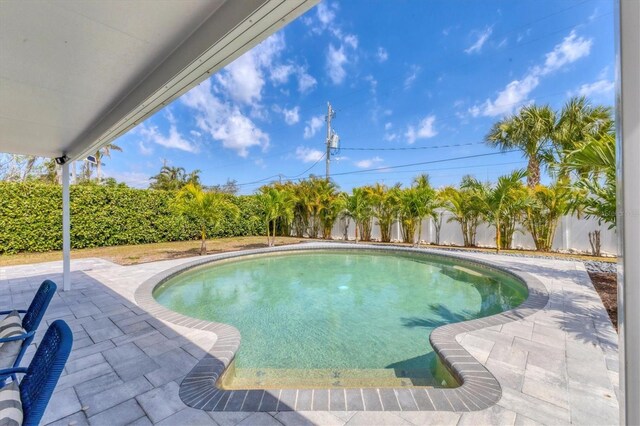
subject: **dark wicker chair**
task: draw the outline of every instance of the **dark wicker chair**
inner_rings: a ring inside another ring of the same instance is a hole
[[[52,280],[45,280],[40,286],[27,310],[16,310],[20,313],[24,313],[22,320],[22,327],[26,333],[9,337],[0,338],[0,344],[9,342],[22,340],[22,344],[19,352],[12,365],[0,365],[0,368],[18,367],[27,349],[33,340],[36,331],[57,289],[57,285]],[[0,315],[7,315],[15,310],[7,310],[5,311],[0,311]]]
[[[38,425],[41,420],[71,351],[73,340],[73,335],[68,325],[62,320],[56,320],[50,325],[37,349],[32,361],[27,368],[22,367],[0,370],[0,381],[5,382],[10,376],[15,382],[18,374],[25,374],[19,384],[19,388],[23,415],[23,425]]]

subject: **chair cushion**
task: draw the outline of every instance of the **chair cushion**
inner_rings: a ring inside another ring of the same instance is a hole
[[[0,338],[4,338],[24,334],[25,330],[22,327],[22,321],[18,311],[11,311],[0,323]],[[23,341],[21,340],[17,340],[15,341],[0,343],[0,368],[8,368],[12,367],[20,351]]]
[[[20,391],[16,382],[11,382],[0,389],[0,426],[20,426],[23,422],[23,414]]]

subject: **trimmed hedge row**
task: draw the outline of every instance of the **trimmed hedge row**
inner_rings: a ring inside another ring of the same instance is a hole
[[[197,227],[187,219],[172,212],[169,205],[175,193],[165,191],[133,189],[122,186],[76,185],[70,187],[71,213],[71,248],[82,248],[198,239],[199,235]],[[58,250],[62,248],[62,190],[60,186],[32,182],[22,183],[0,182],[0,253],[35,252]],[[263,235],[265,231],[260,217],[256,198],[252,196],[229,196],[232,202],[237,205],[241,213],[237,219],[230,218],[215,232],[209,230],[208,237]]]

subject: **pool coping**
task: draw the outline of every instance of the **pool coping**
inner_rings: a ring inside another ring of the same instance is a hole
[[[466,412],[486,409],[496,404],[502,396],[502,389],[498,380],[456,340],[456,336],[464,333],[517,321],[533,314],[547,305],[549,294],[544,284],[531,274],[468,256],[421,248],[339,243],[308,243],[225,253],[204,257],[166,270],[148,279],[136,289],[134,297],[139,306],[157,318],[180,326],[213,332],[217,335],[217,340],[207,353],[186,376],[180,385],[179,396],[187,406],[208,411],[238,411],[255,412],[294,411],[449,411]],[[429,340],[435,352],[461,385],[455,388],[429,388],[411,387],[323,389],[275,389],[227,390],[218,388],[215,383],[232,361],[240,345],[241,339],[239,331],[231,325],[192,318],[170,310],[159,304],[153,296],[154,289],[179,273],[197,266],[218,261],[246,256],[282,252],[318,250],[322,249],[354,250],[359,249],[379,251],[427,254],[469,262],[495,269],[513,276],[525,284],[529,294],[526,300],[516,308],[492,316],[441,326],[432,331]]]

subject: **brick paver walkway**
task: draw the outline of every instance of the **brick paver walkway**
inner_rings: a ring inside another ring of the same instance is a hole
[[[60,318],[68,322],[74,333],[74,348],[44,419],[44,424],[77,425],[158,424],[281,425],[321,424],[326,425],[390,424],[394,425],[449,424],[618,424],[618,372],[617,335],[581,263],[469,253],[468,257],[487,260],[534,274],[547,286],[550,298],[545,309],[520,321],[475,331],[458,336],[459,342],[493,373],[502,386],[502,397],[498,404],[486,410],[469,413],[443,412],[420,412],[286,411],[269,413],[207,412],[186,407],[178,396],[180,382],[216,340],[214,333],[189,329],[160,321],[139,308],[134,301],[134,291],[142,282],[158,272],[191,260],[183,259],[123,267],[100,259],[83,259],[72,262],[72,291],[57,293],[49,309],[45,323]],[[53,263],[0,268],[0,307],[26,307],[42,279],[49,278],[61,284],[61,264]],[[24,362],[29,361],[34,351],[31,347]],[[37,335],[43,336],[45,324]]]

